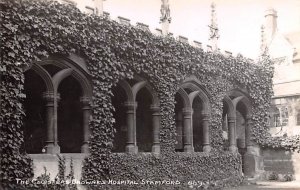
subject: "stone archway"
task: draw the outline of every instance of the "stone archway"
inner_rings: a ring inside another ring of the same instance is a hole
[[[52,154],[60,153],[60,149],[58,139],[58,110],[60,95],[58,89],[62,81],[70,76],[72,76],[73,81],[77,81],[78,85],[81,90],[78,94],[81,94],[78,98],[77,106],[81,113],[82,120],[80,122],[81,128],[79,134],[81,134],[80,138],[76,138],[79,143],[81,147],[77,148],[75,152],[88,152],[88,148],[89,128],[88,123],[90,112],[89,102],[90,102],[92,92],[92,88],[89,79],[89,75],[83,70],[79,68],[78,63],[73,62],[69,60],[69,62],[62,58],[52,58],[38,62],[33,63],[27,72],[35,71],[43,80],[45,84],[46,88],[42,91],[42,98],[45,103],[44,107],[45,111],[45,115],[46,137],[44,140],[43,150],[40,151]],[[30,79],[29,83],[33,83],[34,81]],[[68,153],[71,150],[67,150]]]
[[[41,153],[45,145],[47,130],[47,126],[46,107],[45,103],[43,99],[43,92],[50,88],[46,84],[45,80],[43,78],[39,73],[32,69],[27,71],[24,73],[25,77],[24,87],[26,96],[26,98],[23,104],[26,115],[24,122],[24,148],[26,152],[30,154]]]
[[[115,98],[113,98],[113,104],[116,110],[115,112],[116,124],[117,133],[114,142],[120,142],[115,145],[120,147],[122,142],[126,141],[125,151],[133,153],[142,152],[149,152],[158,153],[160,152],[159,137],[160,116],[159,101],[156,93],[148,82],[144,79],[137,76],[133,79],[129,80],[121,80],[118,84],[113,90]],[[121,127],[127,133],[120,136],[122,129],[117,129]],[[124,111],[117,116],[116,113],[120,112],[120,109]],[[121,152],[121,149],[115,148],[116,152]],[[124,135],[127,137],[124,140]],[[123,88],[121,90],[117,88]],[[119,116],[123,114],[123,117]]]
[[[229,92],[224,98],[224,103],[227,110],[227,121],[224,123],[228,123],[229,139],[229,150],[232,152],[239,152],[242,156],[243,171],[246,176],[252,177],[256,175],[259,171],[261,167],[261,160],[259,147],[251,140],[251,130],[252,124],[251,120],[252,112],[252,107],[250,99],[246,93],[238,89],[236,89]]]
[[[194,80],[186,79],[184,83],[180,87],[175,97],[175,99],[177,102],[175,106],[175,113],[177,130],[178,138],[176,147],[177,151],[192,152],[196,151],[200,151],[209,152],[211,148],[210,146],[209,131],[209,123],[210,111],[209,100],[206,94],[204,89]],[[195,149],[194,145],[197,145],[196,149]]]

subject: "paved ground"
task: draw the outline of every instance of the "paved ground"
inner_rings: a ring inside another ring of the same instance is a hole
[[[291,182],[279,182],[266,181],[262,182],[256,182],[256,183],[254,186],[253,184],[249,185],[244,185],[237,187],[232,187],[228,189],[224,189],[227,190],[300,190],[300,181],[296,182],[295,181]]]

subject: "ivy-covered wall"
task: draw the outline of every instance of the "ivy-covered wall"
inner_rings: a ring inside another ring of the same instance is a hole
[[[125,180],[124,179],[136,182],[139,185],[126,184],[116,185],[109,184],[105,186],[105,188],[120,189],[132,189],[132,187],[139,189],[191,189],[192,186],[195,189],[207,188],[210,189],[215,189],[226,186],[233,186],[238,184],[242,181],[241,172],[241,159],[239,155],[228,153],[217,154],[197,153],[192,154],[180,153],[164,155],[157,157],[151,154],[112,154],[110,157],[110,164],[113,169],[110,174],[112,181],[120,182]]]
[[[222,100],[227,91],[236,88],[242,88],[248,92],[252,102],[253,110],[252,121],[253,119],[252,139],[264,146],[282,147],[289,150],[299,150],[300,148],[298,136],[287,139],[273,138],[268,134],[268,113],[272,91],[272,80],[273,70],[272,63],[267,56],[262,58],[256,63],[241,56],[225,56],[219,53],[205,52],[201,49],[193,47],[188,44],[178,42],[174,38],[157,36],[133,26],[125,26],[101,17],[85,15],[74,7],[62,5],[52,1],[16,0],[0,0],[1,26],[1,62],[0,66],[1,76],[0,144],[1,164],[1,182],[4,187],[15,188],[16,178],[28,179],[32,177],[32,163],[22,149],[23,137],[23,118],[25,114],[22,104],[25,97],[24,90],[24,69],[29,68],[30,64],[54,54],[67,55],[74,52],[86,60],[93,84],[93,93],[92,110],[93,118],[90,122],[91,134],[89,146],[90,150],[90,155],[84,163],[84,179],[107,179],[115,172],[123,170],[117,167],[113,169],[110,160],[111,151],[114,134],[111,97],[112,93],[111,88],[121,79],[132,78],[135,73],[148,80],[156,91],[160,100],[161,124],[160,135],[162,156],[169,164],[173,161],[185,159],[184,163],[213,159],[217,155],[215,167],[224,168],[223,176],[230,176],[229,165],[233,166],[237,173],[238,167],[233,162],[239,163],[239,159],[234,156],[221,152],[223,148],[222,129]],[[212,112],[210,123],[210,133],[213,149],[210,155],[199,158],[193,155],[180,157],[174,152],[175,138],[175,123],[174,119],[175,95],[181,82],[189,75],[196,75],[208,92],[210,100]],[[128,162],[123,163],[130,165],[136,158],[132,156],[124,156]],[[172,165],[173,170],[175,174],[179,170],[179,166]],[[228,162],[224,163],[221,155],[228,156]],[[209,179],[200,176],[199,180]],[[198,164],[199,169],[205,167]],[[167,166],[161,163],[157,166]],[[236,180],[241,176],[237,176]]]

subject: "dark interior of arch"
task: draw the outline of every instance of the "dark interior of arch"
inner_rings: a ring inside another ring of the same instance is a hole
[[[223,131],[227,131],[228,133],[228,122],[227,124],[228,120],[227,120],[229,109],[227,104],[224,100],[223,102],[222,115],[222,127]]]
[[[55,74],[61,70],[60,68],[54,65],[50,64],[46,64],[41,66],[46,70],[47,70],[47,71],[50,75],[51,76],[53,77]]]
[[[247,109],[246,105],[243,102],[239,101],[236,107],[236,138],[237,142],[236,143],[238,148],[238,152],[241,154],[242,158],[242,171],[244,172],[245,163],[244,160],[244,156],[247,150],[246,147],[246,138],[245,134],[246,126],[245,121],[247,114]]]
[[[236,110],[237,110],[241,113],[244,118],[246,118],[247,114],[247,108],[245,104],[243,102],[239,101],[237,105]]]
[[[45,103],[43,100],[42,94],[46,91],[46,87],[44,82],[40,76],[36,72],[32,70],[28,70],[25,74],[25,82],[24,86],[25,90],[26,98],[24,102],[24,107],[26,116],[24,122],[24,148],[26,152],[31,154],[34,153],[42,153],[42,150],[45,145],[46,135],[46,126],[45,107]]]
[[[227,150],[228,150],[229,144],[229,137],[228,124],[228,120],[229,108],[227,103],[224,99],[223,101],[222,116],[222,125],[223,135],[226,134],[224,137],[225,137],[224,142],[224,149]]]
[[[199,96],[198,96],[194,99],[192,107],[193,109],[193,130],[193,142],[194,150],[195,152],[199,152],[203,150],[203,137],[202,116],[203,107],[203,103]]]
[[[124,105],[124,103],[127,99],[125,90],[120,86],[118,85],[112,89],[113,94],[112,99],[112,104],[115,109],[114,113],[113,111],[113,116],[115,120],[115,124],[114,125],[115,131],[113,143],[113,147],[112,152],[125,152],[125,148],[127,139],[127,132],[126,113],[126,109]]]
[[[62,153],[77,153],[81,152],[81,147],[83,140],[83,118],[82,120],[83,114],[80,99],[82,95],[82,90],[78,81],[71,76],[69,76],[62,81],[59,86],[58,91],[60,95],[60,100],[58,103],[58,143],[60,147]]]
[[[153,140],[152,136],[153,136],[152,118],[152,114],[150,108],[152,102],[152,98],[150,92],[144,87],[137,93],[136,100],[137,104],[136,115],[136,136],[137,144],[139,152],[151,152],[152,148]]]
[[[178,152],[183,152],[183,120],[182,111],[184,107],[183,101],[181,95],[178,93],[176,93],[175,98],[175,115],[176,131],[177,135],[176,138],[175,151]]]

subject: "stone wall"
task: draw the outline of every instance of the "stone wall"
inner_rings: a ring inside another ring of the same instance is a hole
[[[46,167],[47,173],[47,174],[50,173],[50,176],[51,180],[55,180],[54,179],[58,173],[58,161],[59,159],[57,155],[49,154],[30,154],[31,159],[33,160],[34,178],[38,177],[39,176],[45,172],[43,167]],[[66,174],[64,175],[68,175],[70,172],[70,161],[72,157],[73,162],[74,172],[74,176],[76,180],[81,180],[82,163],[87,154],[75,153],[69,153],[67,154],[58,154],[62,157],[63,155],[66,159]]]
[[[265,174],[266,172],[266,177],[268,177],[270,173],[281,174],[285,175],[286,174],[292,174],[295,180],[299,181],[300,179],[300,153],[292,153],[288,151],[281,150],[263,149],[262,152]]]

